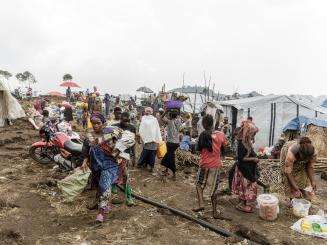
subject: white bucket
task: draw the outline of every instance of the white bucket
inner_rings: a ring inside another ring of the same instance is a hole
[[[257,199],[259,210],[259,217],[265,220],[271,221],[276,220],[279,212],[279,201],[277,197],[271,194],[262,194],[257,197]]]
[[[308,201],[304,199],[297,199],[296,198],[292,199],[293,214],[298,217],[302,218],[308,216],[310,207],[311,207],[311,203]]]

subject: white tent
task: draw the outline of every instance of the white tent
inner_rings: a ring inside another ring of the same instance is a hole
[[[18,101],[14,98],[10,92],[0,80],[0,127],[3,127],[5,124],[5,120],[8,119],[10,120],[25,117],[25,113]]]
[[[254,123],[258,126],[259,130],[256,137],[256,147],[271,146],[276,142],[282,133],[282,129],[289,121],[298,116],[305,116],[309,118],[327,119],[327,109],[310,103],[306,103],[284,95],[267,95],[269,96],[264,96],[241,99],[237,100],[223,101],[219,102],[223,106],[224,116],[227,116],[232,124],[232,128],[239,126],[241,121],[246,119],[249,116],[253,117]]]
[[[182,110],[186,112],[191,113],[195,112],[196,113],[200,113],[203,109],[204,108],[206,103],[206,99],[204,95],[200,94],[190,93],[182,93],[189,98],[183,103],[183,107]],[[211,101],[218,110],[222,111],[223,109],[218,101]]]

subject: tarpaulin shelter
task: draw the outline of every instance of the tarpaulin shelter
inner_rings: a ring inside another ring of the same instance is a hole
[[[308,118],[304,116],[300,116],[293,119],[283,128],[283,132],[285,132],[289,130],[300,131],[310,125],[314,125],[319,127],[323,127],[327,128],[327,120],[318,119],[314,118]]]
[[[283,129],[294,117],[305,116],[309,118],[323,119],[327,119],[327,109],[313,104],[300,101],[285,95],[266,95],[268,96],[263,96],[227,101],[222,101],[220,102],[224,110],[224,115],[228,117],[232,125],[232,129],[235,129],[244,120],[249,116],[253,117],[254,122],[259,129],[255,139],[255,147],[271,146],[275,144],[280,136],[283,132]]]
[[[188,93],[181,93],[187,97],[189,98],[183,102],[183,106],[182,110],[189,113],[199,113],[205,109],[207,103],[210,103],[220,111],[222,112],[224,110],[218,101],[207,101],[206,96],[202,94]]]
[[[307,136],[311,139],[314,146],[316,150],[317,155],[320,157],[326,157],[327,155],[327,120],[318,119],[314,118],[308,118],[303,116],[299,116],[291,120],[283,129],[283,131],[287,137],[288,136],[294,134],[300,135]]]
[[[21,106],[15,97],[12,96],[12,95],[6,86],[0,81],[0,127],[3,127],[5,124],[5,120],[10,119],[8,120],[12,120],[20,118],[25,117],[25,113]]]
[[[323,107],[327,108],[327,98],[326,101],[325,99],[321,105]]]

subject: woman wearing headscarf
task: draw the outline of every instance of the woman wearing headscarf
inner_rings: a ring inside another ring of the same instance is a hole
[[[150,171],[153,172],[158,145],[162,140],[161,133],[159,125],[157,118],[152,115],[153,113],[153,109],[149,107],[145,108],[145,114],[142,118],[140,125],[139,132],[143,145],[143,149],[138,163],[138,167],[146,167],[148,164],[150,167]]]
[[[238,142],[237,149],[237,160],[233,179],[232,184],[232,189],[234,194],[238,195],[240,203],[235,207],[241,211],[245,212],[250,213],[254,211],[254,204],[256,200],[257,194],[257,181],[259,177],[259,174],[257,166],[259,162],[255,152],[254,152],[252,140],[254,136],[259,129],[251,123],[247,121],[243,122],[237,137]]]
[[[95,97],[93,106],[92,111],[94,113],[102,113],[102,101],[100,97],[98,96],[96,97]]]
[[[121,129],[106,127],[106,121],[103,115],[99,113],[96,113],[91,115],[91,121],[93,129],[89,132],[83,145],[83,151],[85,158],[82,168],[90,167],[92,174],[92,187],[97,188],[98,208],[99,211],[95,221],[103,222],[106,214],[109,210],[108,204],[111,194],[111,186],[117,181],[119,173],[119,151],[114,147],[121,134]]]

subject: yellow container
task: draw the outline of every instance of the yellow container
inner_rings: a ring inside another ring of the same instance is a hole
[[[167,152],[167,147],[165,142],[163,141],[162,140],[159,144],[157,151],[157,157],[159,158],[163,158]]]

